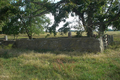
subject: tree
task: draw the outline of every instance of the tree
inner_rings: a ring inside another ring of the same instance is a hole
[[[117,16],[116,16],[115,20],[109,23],[114,29],[115,30],[120,30],[120,25],[119,21],[120,23],[120,19],[119,15]],[[119,13],[120,11],[120,1],[118,1],[119,3],[116,2],[116,4],[115,2],[113,6],[115,7],[111,10],[114,11],[110,13],[114,15],[109,16],[111,17],[109,18],[114,19],[115,16],[114,13]]]
[[[44,27],[46,23],[50,23],[50,21],[47,17],[46,18],[44,14],[47,13],[46,10],[46,8],[40,5],[36,5],[30,1],[28,0],[24,0],[24,2],[20,2],[22,3],[19,5],[24,5],[21,7],[25,7],[23,9],[25,10],[21,11],[23,13],[19,15],[21,15],[20,20],[22,24],[22,30],[23,28],[26,32],[30,40],[31,38],[32,40],[32,35],[33,33],[38,34],[43,32],[43,25]],[[41,1],[41,3],[45,2],[43,1],[45,0]]]
[[[37,34],[42,33],[44,29],[43,26],[46,26],[47,22],[49,25],[50,21],[44,14],[45,14],[45,9],[46,11],[45,7],[39,6],[41,5],[36,5],[29,0],[21,0],[15,1],[17,0],[12,0],[11,4],[15,7],[19,7],[19,13],[18,11],[15,15],[11,16],[8,17],[9,21],[7,21],[7,23],[3,28],[4,33],[9,34],[13,34],[14,36],[20,33],[24,33],[26,32],[30,40],[31,39],[32,39],[33,32],[35,34]],[[45,2],[43,1],[45,0],[41,1],[41,3]]]
[[[120,3],[118,0],[62,0],[58,2],[53,4],[52,6],[53,6],[51,10],[51,12],[54,16],[55,20],[54,24],[51,28],[54,33],[55,33],[56,29],[56,28],[61,21],[66,21],[64,20],[68,18],[68,14],[70,14],[71,12],[71,16],[74,16],[76,15],[79,16],[79,20],[82,22],[83,26],[87,32],[87,36],[90,37],[94,36],[93,35],[93,30],[95,30],[98,26],[99,30],[99,34],[100,36],[104,34],[104,32],[107,28],[108,26],[112,24],[112,22],[116,22],[119,19],[120,15],[120,11],[118,10],[119,6],[119,2]],[[74,15],[73,13],[75,13],[75,15]],[[65,27],[64,27],[62,28],[67,28]]]
[[[13,16],[15,14],[19,11],[18,8],[17,6],[17,8],[10,4],[11,0],[0,0],[0,27],[4,26],[5,24],[5,22],[7,22],[9,16]],[[3,26],[3,24],[4,24],[4,25]]]
[[[2,31],[4,34],[11,35],[13,34],[14,36],[14,40],[17,34],[18,35],[19,34],[21,30],[19,29],[21,28],[20,23],[18,20],[19,20],[19,17],[17,16],[13,16],[15,17],[11,17],[4,27],[2,27]]]
[[[1,2],[0,5],[1,5],[0,10],[0,15],[1,13],[0,18],[1,27],[0,25],[1,29],[2,27],[2,33],[9,35],[13,34],[14,36],[14,40],[15,38],[15,36],[19,34],[19,29],[18,18],[19,20],[18,16],[20,15],[18,15],[20,11],[19,7],[13,5],[14,1],[12,0],[3,0],[5,1],[0,1]]]
[[[47,23],[50,23],[50,21],[44,14],[43,16],[31,18],[28,18],[28,20],[23,18],[21,19],[20,19],[22,23],[21,26],[22,26],[21,31],[22,29],[22,33],[23,31],[26,32],[29,38],[29,39],[33,39],[32,38],[33,33],[36,34],[44,33],[44,29]]]

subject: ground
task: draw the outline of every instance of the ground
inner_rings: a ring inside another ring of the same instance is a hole
[[[120,32],[107,32],[107,34],[110,34],[114,36],[114,43],[113,43],[110,45],[108,47],[103,53],[83,53],[79,52],[57,51],[34,51],[22,49],[10,49],[10,45],[7,49],[0,49],[0,79],[3,80],[55,80],[53,79],[58,80],[120,80],[120,39],[120,35],[119,37]]]

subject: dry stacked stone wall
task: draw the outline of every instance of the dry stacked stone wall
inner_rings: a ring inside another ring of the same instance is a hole
[[[93,38],[53,38],[55,39],[49,38],[45,38],[47,39],[37,39],[29,40],[25,39],[17,40],[15,44],[17,48],[27,49],[36,50],[54,50],[69,51],[73,51],[88,52],[102,52],[104,51],[104,47],[102,38],[97,39]]]

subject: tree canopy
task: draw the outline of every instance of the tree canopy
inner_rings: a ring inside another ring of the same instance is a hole
[[[43,31],[43,25],[51,23],[50,22],[50,21],[46,16],[45,18],[45,14],[50,13],[52,13],[54,17],[55,20],[53,26],[48,28],[50,33],[53,32],[56,36],[56,28],[59,24],[59,23],[63,21],[66,24],[58,31],[65,32],[65,33],[69,30],[68,26],[70,23],[65,20],[68,18],[68,15],[74,16],[78,16],[79,18],[79,19],[78,23],[82,25],[86,31],[88,36],[91,37],[93,36],[93,30],[97,29],[99,30],[99,34],[100,36],[103,35],[108,26],[112,26],[116,28],[117,29],[119,29],[120,22],[119,24],[120,18],[119,20],[120,14],[120,1],[118,0],[62,0],[56,3],[52,3],[48,0],[3,0],[5,1],[0,1],[0,6],[1,4],[0,11],[0,22],[2,23],[4,20],[6,23],[7,21],[5,29],[7,29],[6,27],[9,27],[11,30],[13,25],[17,30],[17,32],[26,32],[27,33],[29,38],[32,38],[32,34],[33,32],[35,33],[39,32],[38,29],[40,30],[40,33],[42,29]],[[11,24],[11,29],[10,27]],[[78,27],[80,27],[79,25]],[[19,31],[18,30],[19,28]]]
[[[0,27],[4,26],[1,24],[7,21],[9,16],[13,16],[14,15],[19,11],[18,8],[19,7],[16,7],[11,4],[10,3],[11,0],[0,0]]]
[[[52,30],[55,34],[56,28],[61,21],[67,21],[64,19],[68,18],[68,14],[72,13],[71,14],[71,16],[75,16],[79,16],[79,21],[81,21],[83,26],[87,32],[87,35],[90,37],[92,37],[93,33],[93,29],[94,30],[97,28],[99,28],[99,33],[102,34],[106,30],[108,26],[113,25],[111,24],[115,25],[116,21],[118,21],[118,20],[120,16],[120,8],[119,4],[120,4],[119,0],[62,0],[54,4],[52,9],[51,12],[54,15],[55,19],[54,25],[51,28]],[[63,26],[64,29],[68,26]],[[75,15],[74,14],[75,12]]]
[[[43,32],[43,26],[45,26],[49,24],[50,24],[50,22],[49,17],[48,19],[45,15],[45,13],[48,13],[45,7],[45,6],[40,5],[36,5],[34,1],[33,3],[34,0],[13,0],[9,3],[14,7],[18,7],[18,12],[14,12],[17,13],[12,16],[8,16],[7,18],[8,20],[6,24],[3,28],[3,32],[6,34],[12,34],[16,35],[20,33],[27,33],[27,34],[30,40],[31,38],[32,40],[32,34],[35,33],[33,34],[38,34]],[[46,1],[44,0],[40,0],[38,1],[42,4]]]

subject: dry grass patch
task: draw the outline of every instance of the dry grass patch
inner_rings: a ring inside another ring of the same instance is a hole
[[[27,51],[29,50],[24,51],[16,50],[13,49],[8,51],[8,55],[10,53],[18,54],[19,52],[19,55],[15,57],[13,56],[9,58],[0,57],[1,65],[4,67],[0,67],[1,70],[3,70],[4,74],[9,74],[5,76],[9,76],[9,79],[13,80],[17,79],[18,80],[26,80],[39,79],[37,80],[44,79],[65,79],[76,79],[74,80],[83,79],[104,79],[108,80],[113,79],[120,79],[119,75],[120,71],[119,69],[120,65],[119,63],[120,61],[120,55],[117,51],[111,50],[111,53],[109,49],[104,53],[96,53],[98,54],[91,53],[77,56],[72,55],[72,58],[71,55],[67,55],[73,53],[79,54],[81,52],[65,52],[66,54],[57,54],[51,52],[41,53],[33,51]],[[3,73],[0,73],[0,75],[3,75]],[[3,50],[3,54],[4,52],[6,50]]]

